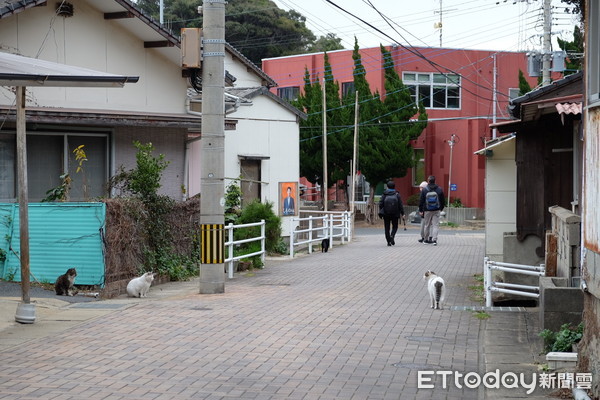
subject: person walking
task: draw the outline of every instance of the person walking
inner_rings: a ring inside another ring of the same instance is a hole
[[[382,195],[379,204],[379,215],[383,218],[384,224],[385,237],[388,245],[389,246],[395,245],[395,235],[398,229],[398,223],[400,216],[404,216],[404,209],[402,203],[400,194],[395,189],[395,183],[392,181],[387,181],[387,188]],[[390,229],[390,224],[391,226],[391,232]]]
[[[421,192],[419,204],[419,211],[422,218],[424,226],[423,229],[424,244],[430,244],[437,245],[437,241],[439,228],[439,220],[440,214],[444,207],[445,200],[443,190],[435,182],[435,176],[432,175],[428,177],[428,184]]]
[[[424,219],[421,214],[420,223],[420,234],[421,238],[417,241],[422,244],[425,240],[425,234],[424,227],[425,229]],[[423,181],[419,186],[420,190],[420,194],[422,192],[424,188],[428,186],[428,182],[427,181]]]

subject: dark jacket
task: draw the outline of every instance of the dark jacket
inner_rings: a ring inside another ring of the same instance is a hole
[[[442,189],[436,184],[430,184],[421,191],[419,205],[419,212],[430,211],[436,211],[434,210],[427,210],[425,206],[426,194],[431,191],[435,191],[438,195],[438,198],[440,205],[439,211],[442,211],[444,209],[445,201],[444,193]]]
[[[397,196],[398,200],[398,203],[397,212],[392,215],[385,215],[388,216],[398,218],[402,215],[402,216],[405,215],[403,206],[400,194],[394,189],[389,189],[388,187],[383,193],[380,199],[379,204],[380,214],[383,209],[384,205],[384,201],[386,196]]]

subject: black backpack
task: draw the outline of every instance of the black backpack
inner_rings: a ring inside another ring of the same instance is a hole
[[[385,195],[383,207],[384,213],[386,215],[393,215],[397,214],[399,210],[398,205],[398,196],[395,192],[394,194]]]

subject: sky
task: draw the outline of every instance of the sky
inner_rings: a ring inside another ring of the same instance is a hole
[[[371,27],[323,0],[272,0],[281,8],[287,10],[294,9],[307,18],[306,25],[318,36],[323,36],[330,32],[342,39],[342,45],[348,49],[353,48],[355,35],[361,48],[376,47],[380,44],[388,45],[397,42],[404,45],[413,46],[439,47],[441,42],[441,47],[512,51],[542,50],[542,0],[330,0],[335,4],[366,21]],[[552,0],[552,16],[553,50],[559,50],[555,37],[571,41],[573,28],[577,21],[572,15],[564,13],[566,5],[557,0]],[[442,21],[441,31],[433,25]],[[377,28],[384,33],[377,32]]]

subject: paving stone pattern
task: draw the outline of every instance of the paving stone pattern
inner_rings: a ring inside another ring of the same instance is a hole
[[[197,290],[168,298],[153,296],[156,287],[151,288],[149,296],[128,307],[117,307],[102,316],[81,323],[69,330],[0,351],[0,399],[380,399],[483,399],[482,389],[457,388],[451,385],[444,389],[438,378],[435,389],[417,389],[417,370],[480,371],[482,330],[485,323],[474,317],[473,312],[453,308],[482,305],[470,299],[473,274],[482,273],[484,238],[482,234],[454,234],[441,236],[437,247],[418,244],[416,235],[400,234],[394,246],[388,248],[382,235],[357,236],[352,243],[335,247],[327,253],[318,252],[288,260],[269,260],[266,268],[249,277],[242,273],[226,283],[226,294],[200,295]],[[449,290],[446,309],[430,310],[423,274],[429,268],[445,279]]]

